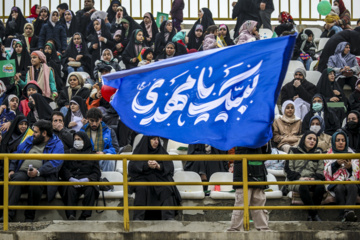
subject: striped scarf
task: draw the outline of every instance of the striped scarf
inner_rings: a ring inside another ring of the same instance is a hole
[[[93,142],[94,147],[94,151],[98,152],[99,151],[103,151],[104,149],[104,145],[102,129],[102,125],[101,123],[97,130],[96,138],[94,144]],[[86,129],[86,133],[92,141],[91,134],[91,128],[89,124],[88,127]]]

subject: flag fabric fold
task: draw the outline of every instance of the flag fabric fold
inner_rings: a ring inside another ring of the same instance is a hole
[[[236,146],[255,148],[262,146],[272,138],[271,126],[274,118],[274,109],[288,66],[297,35],[278,38],[268,39],[239,45],[205,51],[181,56],[125,71],[113,73],[103,76],[104,84],[118,89],[110,103],[118,113],[122,121],[130,128],[146,135],[165,137],[179,142],[191,144],[201,143],[210,145],[221,150],[228,150]]]

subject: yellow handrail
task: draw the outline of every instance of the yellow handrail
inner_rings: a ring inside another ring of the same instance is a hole
[[[360,209],[360,206],[297,206],[249,206],[248,199],[248,187],[258,185],[314,185],[337,184],[360,184],[360,181],[305,181],[287,182],[283,181],[275,182],[248,182],[247,178],[245,177],[243,182],[147,182],[128,182],[127,164],[127,160],[138,161],[145,161],[149,159],[165,161],[177,160],[196,161],[242,160],[243,172],[243,176],[247,175],[248,168],[247,163],[250,160],[256,160],[261,161],[282,159],[287,160],[309,160],[332,159],[356,159],[360,158],[360,154],[306,154],[296,155],[292,154],[286,155],[98,155],[86,154],[82,155],[76,154],[0,154],[0,159],[4,159],[4,181],[0,181],[0,185],[4,185],[4,204],[0,208],[3,209],[4,218],[3,231],[8,230],[8,210],[24,210],[28,209],[35,210],[123,210],[124,231],[129,231],[130,227],[129,210],[244,210],[244,229],[249,231],[249,210],[261,210],[265,209],[270,210],[295,210],[338,209]],[[123,185],[123,195],[124,203],[122,207],[95,207],[73,206],[8,206],[8,191],[9,185],[52,185],[63,186],[76,185],[79,183],[73,182],[25,182],[9,182],[7,175],[9,171],[9,160],[32,159],[40,159],[47,160],[82,160],[86,161],[99,160],[122,160],[123,168],[123,182],[85,182],[81,185]],[[244,207],[220,207],[198,206],[128,206],[128,186],[173,186],[176,185],[242,185],[244,192]]]

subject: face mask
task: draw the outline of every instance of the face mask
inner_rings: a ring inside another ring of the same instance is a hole
[[[322,110],[323,106],[323,105],[324,104],[320,103],[316,102],[318,103],[313,103],[312,108],[314,111],[318,112]]]
[[[353,121],[349,121],[348,123],[347,121],[347,127],[350,129],[356,129],[358,125],[358,123]]]
[[[35,106],[33,102],[29,102],[28,105],[28,107],[32,110],[36,109],[35,108]]]
[[[74,145],[73,145],[75,149],[80,150],[82,150],[84,145],[84,142],[81,140],[75,140],[74,143]]]
[[[317,125],[313,125],[310,127],[310,131],[312,131],[316,133],[316,134],[320,131],[321,127]]]

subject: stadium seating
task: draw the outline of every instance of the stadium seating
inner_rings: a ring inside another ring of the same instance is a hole
[[[203,199],[205,198],[205,194],[203,190],[203,186],[201,185],[177,185],[178,191],[179,191],[182,198],[183,199]],[[201,183],[202,182],[199,174],[189,171],[179,171],[174,174],[174,178],[173,176],[175,182],[197,182]]]
[[[320,38],[318,46],[317,51],[323,50],[325,45],[326,45],[327,41],[331,38]]]
[[[288,67],[288,71],[290,72],[294,72],[297,68],[304,68],[302,69],[306,70],[302,62],[301,62],[297,60],[291,60],[289,63]]]
[[[306,74],[306,79],[310,82],[314,84],[316,86],[321,76],[321,73],[317,71],[307,71]]]
[[[260,30],[259,28],[259,33],[261,41],[263,39],[272,38],[273,34],[273,33],[270,29],[262,28]]]

